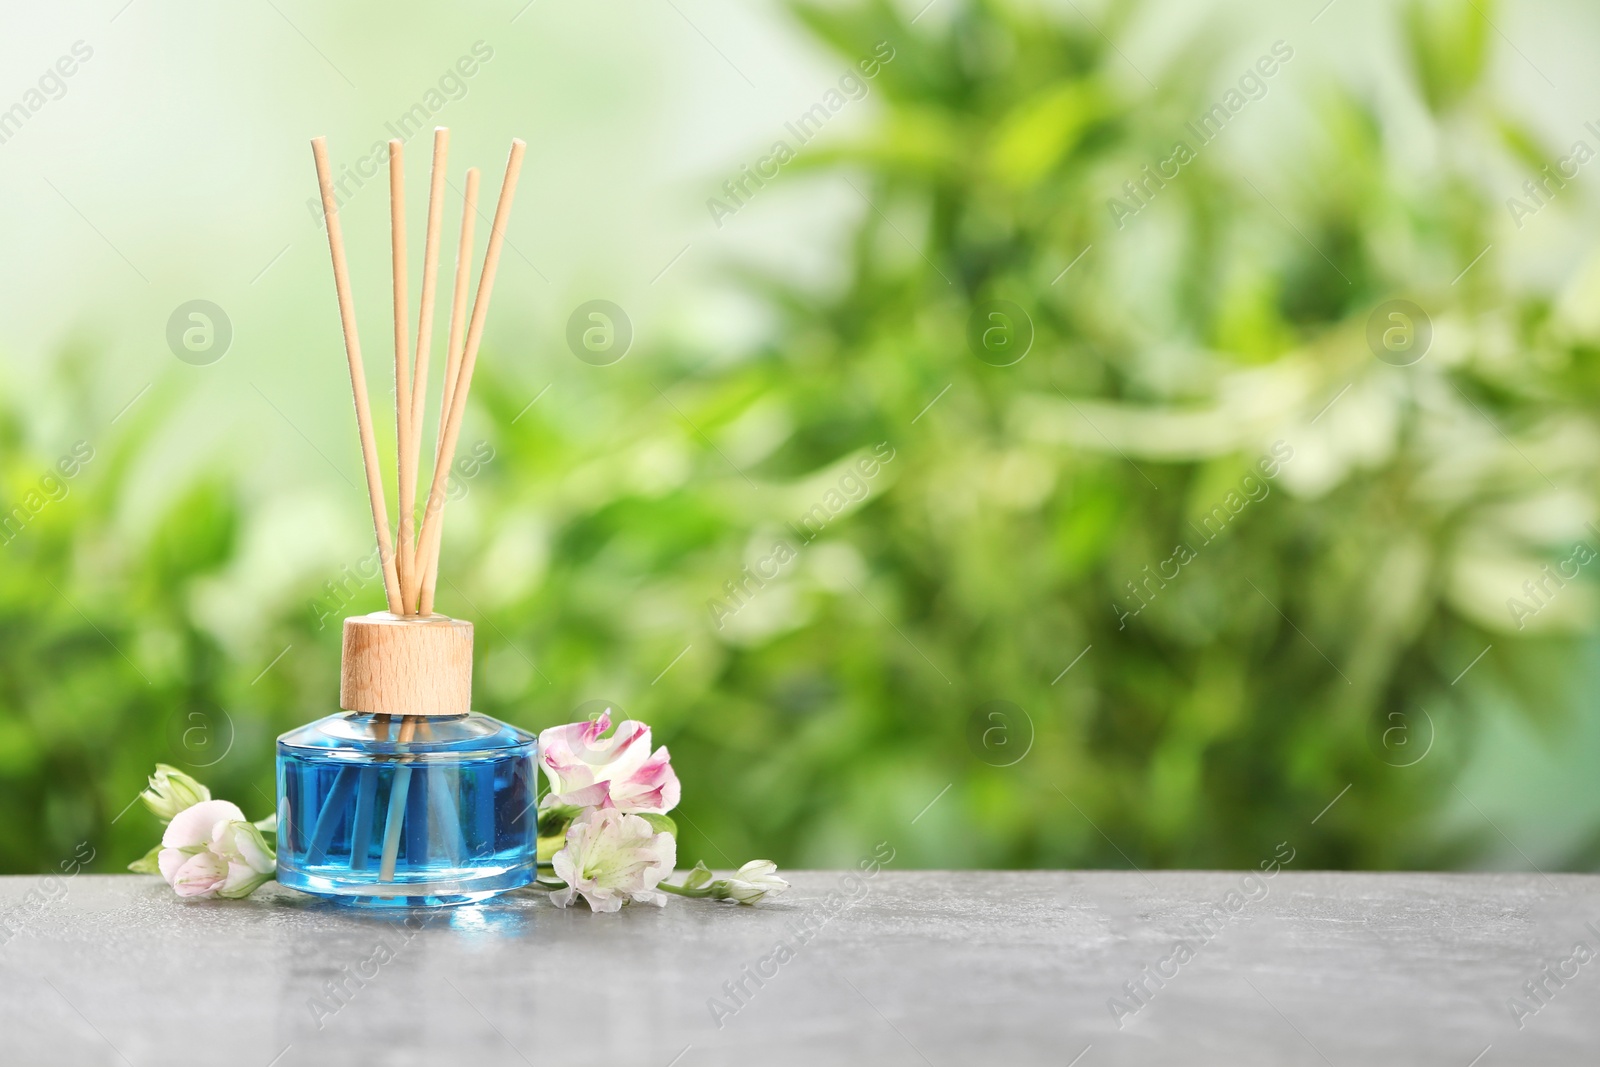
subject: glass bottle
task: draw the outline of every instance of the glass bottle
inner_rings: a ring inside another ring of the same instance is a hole
[[[441,616],[405,617],[381,613],[346,620],[340,705],[347,709],[282,735],[277,743],[278,881],[287,887],[366,906],[437,906],[477,901],[532,882],[536,869],[536,737],[513,726],[470,711],[471,625]]]

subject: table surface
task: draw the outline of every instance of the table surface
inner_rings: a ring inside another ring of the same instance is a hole
[[[835,872],[794,872],[789,895],[751,908],[687,899],[606,915],[553,907],[544,893],[522,891],[476,906],[403,913],[352,910],[269,885],[248,901],[181,901],[153,877],[0,878],[0,1062],[8,1064],[431,1064],[688,1067],[706,1064],[1103,1065],[1121,1064],[1450,1065],[1593,1063],[1600,1025],[1600,887],[1600,876],[1571,875],[1278,872],[1272,879],[1235,872],[921,872],[884,870],[871,877]]]

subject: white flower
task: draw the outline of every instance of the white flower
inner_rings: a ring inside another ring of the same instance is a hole
[[[734,900],[740,904],[753,905],[768,896],[777,896],[789,888],[789,883],[777,875],[777,865],[771,861],[758,859],[746,863],[731,878],[713,884],[715,896]]]
[[[595,720],[548,728],[539,735],[539,759],[551,786],[543,806],[566,805],[581,807],[613,807],[623,812],[665,814],[678,805],[681,789],[665,745],[652,752],[650,727],[634,720],[621,721],[613,734],[605,736],[611,725],[609,708]]]
[[[242,811],[230,801],[208,799],[184,808],[172,820],[164,833],[157,861],[160,873],[180,897],[245,897],[274,876],[277,858],[257,828],[245,819]]]
[[[164,821],[170,822],[180,812],[199,803],[211,800],[210,789],[187,774],[169,765],[157,763],[156,773],[149,778],[149,787],[140,794],[140,798],[153,814]]]
[[[670,832],[655,832],[647,819],[610,808],[591,808],[576,818],[568,828],[565,847],[553,856],[554,871],[568,886],[553,893],[551,898],[559,907],[569,906],[580,893],[595,912],[615,912],[628,901],[665,905],[667,896],[655,887],[672,873],[676,859],[675,840]]]

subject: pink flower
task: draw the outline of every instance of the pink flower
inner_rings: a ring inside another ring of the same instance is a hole
[[[675,840],[670,832],[655,832],[646,818],[609,808],[591,808],[576,818],[568,828],[565,847],[553,856],[554,871],[568,886],[551,894],[555,905],[566,908],[580,893],[594,912],[614,912],[630,901],[664,906],[667,896],[655,887],[672,873],[676,858]]]
[[[545,798],[545,805],[614,808],[620,812],[665,814],[677,806],[682,791],[665,746],[650,752],[651,735],[649,726],[632,720],[623,721],[610,736],[605,736],[611,725],[609,709],[594,720],[544,729],[539,738],[540,760],[550,784],[551,794]]]
[[[160,873],[180,897],[245,897],[274,876],[276,857],[257,828],[245,819],[241,810],[232,802],[208,799],[177,812],[165,831],[157,861]]]

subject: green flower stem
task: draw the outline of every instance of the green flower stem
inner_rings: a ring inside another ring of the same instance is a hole
[[[718,889],[714,884],[695,889],[685,885],[676,885],[663,882],[658,884],[656,888],[680,896],[694,898],[702,898],[719,896]],[[528,884],[528,888],[547,891],[553,891],[568,888],[567,883],[557,880],[537,879]],[[720,895],[726,895],[724,890]]]
[[[558,880],[554,881],[548,881],[541,879],[538,879],[528,884],[528,888],[546,891],[553,891],[568,888],[566,883]]]

